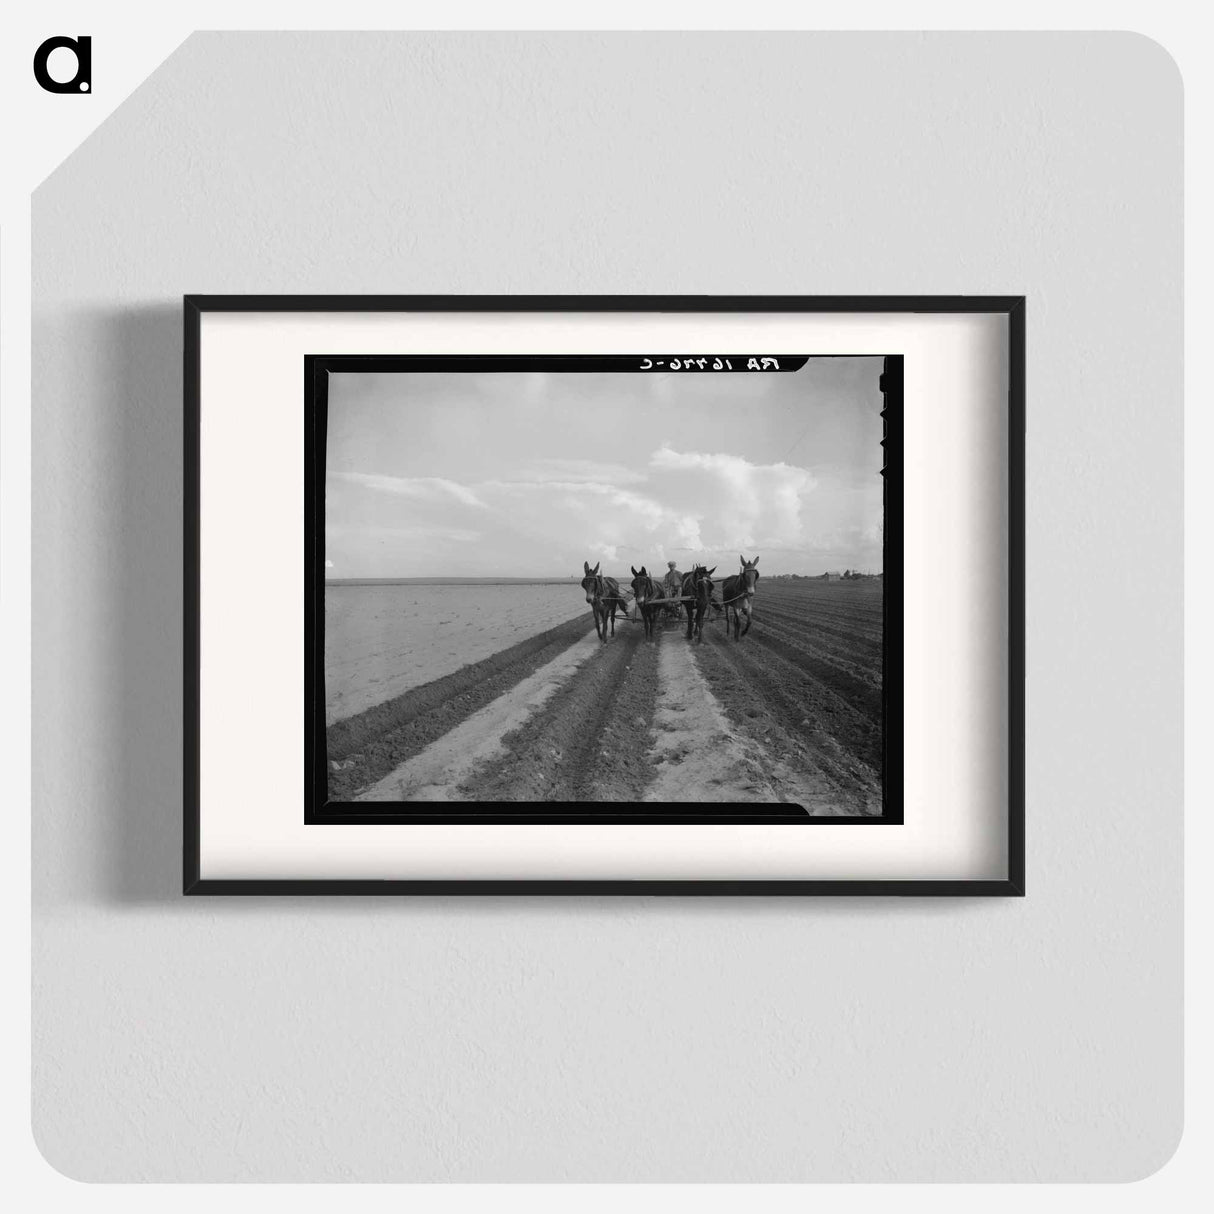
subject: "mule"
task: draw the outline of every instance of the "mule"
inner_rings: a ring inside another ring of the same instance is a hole
[[[687,603],[687,626],[686,639],[691,640],[694,634],[697,641],[702,643],[703,619],[712,600],[714,585],[711,576],[717,568],[707,569],[701,565],[695,565],[690,573],[684,575],[681,589],[683,597],[692,598],[692,602]]]
[[[614,636],[614,626],[617,608],[623,607],[626,611],[626,604],[620,593],[618,579],[600,574],[600,562],[592,569],[584,562],[584,575],[581,585],[585,593],[587,603],[591,606],[597,634],[602,644],[607,642],[608,621],[610,621],[611,636]]]
[[[631,584],[636,605],[642,616],[646,639],[652,639],[656,620],[665,608],[665,598],[663,585],[651,576],[643,565],[640,571],[630,566],[633,577]]]
[[[726,578],[722,586],[722,592],[726,621],[726,631],[729,632],[731,609],[733,613],[733,637],[736,642],[749,631],[752,621],[752,604],[759,575],[757,570],[758,556],[751,562],[740,555],[741,568],[739,573]],[[745,626],[739,634],[741,616],[745,616]]]

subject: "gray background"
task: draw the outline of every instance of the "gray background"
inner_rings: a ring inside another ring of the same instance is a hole
[[[72,1177],[102,1180],[1133,1180],[1162,1166],[1181,1135],[1181,79],[1166,52],[1136,35],[238,35],[195,35],[34,194],[34,1131],[46,1158]],[[178,896],[181,798],[180,295],[184,292],[1025,293],[1029,295],[1029,896],[1023,900],[183,900]]]

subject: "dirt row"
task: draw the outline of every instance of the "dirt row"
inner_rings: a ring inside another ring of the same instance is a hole
[[[757,597],[752,631],[734,643],[721,619],[705,624],[703,644],[686,642],[682,623],[659,624],[657,640],[647,641],[639,624],[618,623],[616,636],[586,658],[509,733],[484,712],[464,728],[493,735],[487,758],[448,785],[455,800],[502,801],[638,802],[648,800],[749,800],[798,803],[814,814],[868,815],[881,813],[882,719],[879,594],[803,591]],[[330,776],[333,799],[347,799],[386,775],[503,695],[592,631],[588,615],[402,697],[372,720],[354,719],[330,730],[330,759],[339,758]],[[347,749],[335,753],[334,732]]]
[[[879,760],[882,705],[882,682],[880,666],[859,661],[848,653],[830,649],[821,641],[776,625],[766,624],[761,628],[754,628],[743,643],[751,642],[778,656],[802,673],[807,692],[819,685],[844,702],[856,716],[859,733],[853,741],[862,749],[861,737],[867,737],[875,748],[869,757]]]
[[[697,649],[696,656],[710,689],[737,730],[762,744],[773,760],[793,770],[814,772],[827,792],[807,809],[821,813],[869,815],[881,813],[881,722],[878,697],[876,717],[847,699],[828,681],[834,676],[831,667],[805,662],[778,639],[765,635],[757,621],[748,636],[735,643],[722,632],[705,633],[705,644]]]
[[[515,685],[590,632],[594,626],[590,612],[523,641],[499,653],[330,726],[327,731],[329,798],[338,801],[350,800]]]
[[[654,773],[649,752],[658,685],[655,643],[645,641],[641,625],[624,624],[528,722],[502,739],[506,754],[480,768],[459,790],[459,795],[470,800],[627,802],[640,800]]]
[[[881,812],[883,749],[883,588],[880,583],[826,584],[811,581],[797,583],[761,582],[754,604],[754,623],[748,636],[735,643],[722,631],[707,632],[701,662],[711,687],[738,728],[764,737],[772,754],[794,765],[806,764],[818,770],[831,786],[839,805],[833,812],[875,814]]]
[[[881,813],[881,720],[879,687],[802,651],[778,635],[766,635],[757,621],[748,636],[735,644],[720,623],[706,626],[704,644],[686,643],[681,625],[659,625],[657,641],[647,643],[637,625],[599,651],[529,722],[501,739],[506,754],[477,769],[460,787],[458,796],[472,800],[543,800],[611,801],[651,800],[660,786],[663,800],[735,800],[793,801],[815,814],[868,815]],[[728,738],[708,721],[703,729],[690,726],[693,714],[676,705],[677,717],[657,724],[675,690],[660,683],[657,670],[662,656],[695,665],[727,721]],[[677,770],[663,750],[667,730],[677,723],[681,730]],[[732,740],[743,744],[738,755],[729,754]]]

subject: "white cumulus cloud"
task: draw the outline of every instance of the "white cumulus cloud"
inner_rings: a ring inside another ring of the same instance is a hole
[[[795,546],[804,536],[803,506],[817,483],[808,469],[784,463],[758,464],[732,454],[676,450],[665,442],[650,456],[651,489],[662,499],[681,503],[686,514],[695,520],[700,546],[707,549],[765,546]]]
[[[338,481],[390,494],[423,500],[454,500],[467,505],[479,507],[485,505],[468,487],[455,481],[439,477],[400,477],[352,472],[334,472],[329,475]]]

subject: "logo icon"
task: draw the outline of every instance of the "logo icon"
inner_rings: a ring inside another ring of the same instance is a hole
[[[91,90],[91,36],[79,36],[75,39],[64,36],[47,38],[36,50],[33,59],[33,71],[38,84],[48,92],[62,94],[88,94]],[[76,58],[77,69],[73,79],[63,82],[53,79],[46,68],[51,54],[58,49],[70,50]]]

